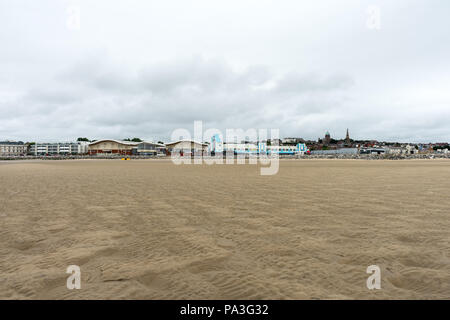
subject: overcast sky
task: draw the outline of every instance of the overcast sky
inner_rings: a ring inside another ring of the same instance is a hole
[[[138,137],[150,140],[169,140],[173,130],[179,128],[192,129],[194,120],[202,120],[205,128],[279,128],[282,136],[316,139],[329,130],[333,138],[343,138],[348,127],[352,138],[421,142],[450,140],[450,0],[370,0],[315,1],[283,0],[149,0],[131,1],[0,0],[0,140],[47,141],[71,141],[81,136],[93,139]]]

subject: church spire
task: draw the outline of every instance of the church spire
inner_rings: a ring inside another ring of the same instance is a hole
[[[349,129],[347,128],[345,143],[346,145],[350,145],[351,141],[350,142]]]

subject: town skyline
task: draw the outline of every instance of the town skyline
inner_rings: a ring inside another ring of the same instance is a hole
[[[449,141],[422,141],[424,142],[416,141],[386,140],[382,140],[375,138],[368,138],[352,137],[350,128],[346,128],[346,135],[340,136],[334,135],[332,130],[325,130],[323,135],[314,139],[302,137],[301,135],[291,136],[280,136],[279,140],[295,139],[302,140],[306,142],[316,142],[325,138],[328,133],[332,141],[345,141],[347,137],[353,141],[363,142],[375,142],[386,143],[417,144],[415,145],[424,144],[449,144]],[[162,139],[153,137],[147,138],[142,138],[141,136],[137,135],[126,137],[88,137],[80,135],[80,136],[74,138],[70,138],[66,140],[59,140],[55,139],[51,140],[25,139],[3,139],[0,136],[0,141],[15,141],[27,143],[40,142],[46,143],[59,142],[72,142],[83,141],[92,142],[104,139],[111,139],[123,141],[132,141],[132,139],[137,139],[136,141],[168,142],[173,141],[169,139]],[[202,141],[206,143],[210,141]]]

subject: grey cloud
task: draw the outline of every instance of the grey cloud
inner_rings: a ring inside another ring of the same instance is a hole
[[[283,77],[278,81],[276,86],[277,90],[282,91],[294,93],[311,91],[309,92],[323,92],[347,88],[351,86],[355,82],[352,78],[347,75],[338,74],[321,76],[320,75],[311,73],[307,74],[295,73],[291,72]]]
[[[144,132],[135,132],[134,134],[169,136],[171,131],[178,127],[190,127],[194,120],[201,120],[206,123],[219,125],[221,130],[227,127],[270,126],[279,126],[289,122],[288,117],[296,117],[300,105],[309,105],[303,94],[312,89],[324,92],[341,88],[340,84],[331,85],[332,80],[316,81],[311,85],[307,79],[320,79],[318,76],[307,75],[299,82],[299,77],[279,76],[265,66],[251,66],[242,71],[238,72],[223,61],[195,58],[187,60],[142,67],[138,72],[129,71],[105,63],[106,59],[99,63],[96,59],[78,64],[57,76],[51,86],[37,87],[27,93],[24,99],[28,108],[13,115],[18,118],[31,114],[41,113],[45,118],[34,117],[32,126],[41,126],[54,119],[52,126],[67,125],[72,120],[83,122],[89,127],[103,128],[116,127],[118,131],[115,136],[123,136],[122,130],[128,126],[128,131],[133,126],[142,128],[145,123]],[[265,83],[278,83],[281,79],[282,86],[298,88],[291,97],[284,97],[278,86],[265,88],[258,87]],[[323,112],[328,106],[329,102],[325,101],[321,106]],[[105,72],[105,70],[116,70],[113,72]],[[288,83],[291,78],[293,83]]]

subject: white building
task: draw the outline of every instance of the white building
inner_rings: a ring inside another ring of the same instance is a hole
[[[29,154],[34,155],[53,155],[86,154],[88,150],[88,142],[77,142],[73,143],[67,142],[69,143],[36,143],[30,146]]]
[[[407,154],[417,154],[419,152],[418,149],[415,148],[415,146],[408,145],[405,147],[406,153]]]
[[[399,154],[405,153],[406,150],[404,148],[398,147],[388,147],[387,149],[387,153],[390,154],[401,155]]]
[[[269,154],[300,155],[305,153],[309,150],[305,144],[289,145],[269,146],[264,142],[259,142],[258,144],[252,143],[245,143],[247,144],[239,143],[225,143],[223,146],[223,151],[228,152],[232,152],[236,154],[256,154],[267,153]],[[210,150],[217,152],[217,150],[212,149]]]
[[[437,149],[436,152],[439,153],[448,154],[449,153],[449,149],[445,148],[447,149]]]
[[[259,150],[257,145],[253,143],[244,144],[242,143],[225,143],[224,147],[224,151],[228,151],[236,153],[249,153],[247,152],[253,153],[257,153],[258,151]]]
[[[410,145],[405,145],[407,146],[399,147],[389,147],[386,149],[389,154],[401,155],[404,154],[416,154],[419,152],[415,147]]]
[[[15,156],[26,155],[28,150],[28,144],[24,144],[23,142],[19,141],[18,142],[14,141],[4,141],[0,142],[0,156]]]

